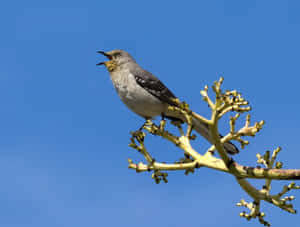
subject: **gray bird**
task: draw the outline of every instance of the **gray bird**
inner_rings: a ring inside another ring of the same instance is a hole
[[[175,106],[178,104],[173,100],[177,98],[161,81],[149,72],[140,67],[132,57],[130,54],[123,50],[113,50],[109,52],[98,51],[98,53],[102,54],[108,58],[108,61],[99,63],[96,65],[105,65],[110,75],[113,84],[119,96],[128,108],[140,116],[146,119],[151,119],[157,116],[164,116],[171,119],[179,119],[184,122],[186,121],[185,117],[173,111],[168,110],[168,106]],[[207,125],[199,121],[200,120],[192,119],[193,129],[197,131],[201,135],[211,143],[213,143],[213,141],[210,134],[208,125]],[[224,144],[225,150],[230,154],[234,154],[239,152],[236,146],[229,142]]]

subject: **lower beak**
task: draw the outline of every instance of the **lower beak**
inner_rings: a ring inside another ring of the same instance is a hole
[[[105,62],[101,62],[97,64],[95,64],[99,66],[100,65],[105,65]]]

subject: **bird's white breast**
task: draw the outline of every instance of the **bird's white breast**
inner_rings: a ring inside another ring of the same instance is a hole
[[[148,92],[137,83],[133,75],[126,69],[122,69],[124,70],[119,70],[111,73],[111,78],[115,88],[121,99],[132,111],[143,117],[154,117],[162,114],[167,109],[167,105],[162,103],[161,101],[154,96]]]

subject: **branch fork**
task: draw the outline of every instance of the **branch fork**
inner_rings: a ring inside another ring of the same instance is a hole
[[[236,123],[239,119],[242,113],[249,112],[251,108],[239,92],[235,90],[222,92],[221,87],[224,78],[221,77],[219,81],[214,82],[212,89],[215,94],[214,102],[208,95],[208,85],[201,92],[203,99],[207,103],[211,110],[211,118],[207,119],[196,113],[190,110],[188,104],[175,100],[179,105],[176,107],[169,107],[170,110],[184,114],[188,126],[184,132],[180,122],[170,122],[179,130],[179,135],[174,135],[165,129],[166,121],[162,119],[158,125],[149,120],[144,125],[142,129],[132,133],[131,141],[129,146],[140,152],[144,157],[146,163],[135,163],[130,159],[128,159],[130,169],[134,169],[136,172],[153,171],[152,177],[157,184],[163,181],[167,183],[168,171],[173,171],[184,170],[186,175],[193,173],[197,168],[206,167],[225,172],[234,176],[236,180],[241,187],[254,201],[249,203],[244,200],[240,201],[237,206],[248,208],[249,214],[244,211],[239,215],[247,220],[257,218],[260,223],[266,226],[270,226],[269,222],[265,221],[265,213],[260,211],[260,205],[263,200],[286,211],[292,213],[297,213],[290,202],[296,197],[292,196],[285,196],[289,191],[300,188],[293,182],[283,187],[281,191],[276,194],[271,194],[271,184],[273,180],[300,180],[300,169],[282,169],[283,163],[275,161],[281,148],[275,149],[272,153],[268,151],[263,155],[257,154],[258,164],[263,166],[252,167],[244,166],[237,163],[225,152],[223,144],[230,141],[237,141],[243,150],[250,142],[243,137],[254,137],[263,127],[265,121],[256,122],[251,127],[250,120],[250,114],[247,114],[244,126],[237,130]],[[161,137],[183,150],[184,154],[182,158],[172,163],[166,163],[158,162],[150,155],[145,146],[144,141],[147,134],[153,134]],[[196,139],[196,135],[192,135],[192,119],[196,119],[209,125],[210,132],[213,138],[213,145],[204,152],[197,152],[191,145],[190,141]],[[218,122],[227,112],[236,112],[236,115],[229,119],[230,132],[220,139],[218,127]],[[262,189],[258,189],[250,184],[247,178],[256,179],[264,179],[265,183]],[[216,150],[219,156],[218,158],[213,154],[212,150]]]

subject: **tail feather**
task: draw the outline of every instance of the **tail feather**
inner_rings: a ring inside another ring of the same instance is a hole
[[[239,153],[239,149],[232,143],[230,142],[226,142],[224,145],[224,147],[227,153],[228,153],[232,155]]]
[[[193,118],[192,123],[194,127],[194,131],[195,130],[206,139],[211,143],[213,144],[213,140],[210,133],[209,128],[209,127],[207,124],[203,123],[196,119],[194,119]],[[227,142],[223,144],[224,148],[228,154],[235,155],[233,154],[239,153],[239,149],[232,143],[231,142]],[[220,133],[220,138],[224,137],[221,134]]]

